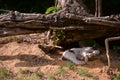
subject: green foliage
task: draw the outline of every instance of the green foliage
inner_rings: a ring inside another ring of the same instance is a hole
[[[59,40],[64,40],[65,39],[65,35],[63,31],[62,30],[60,31],[56,31],[54,36],[53,39],[53,45],[56,45],[56,40],[61,39]]]
[[[36,72],[36,76],[42,77],[43,73],[39,70]]]
[[[21,78],[17,78],[14,80],[24,80]]]
[[[119,53],[120,53],[120,46],[113,46],[113,50],[114,50]]]
[[[110,80],[120,80],[120,75],[116,75],[113,79]]]
[[[50,73],[47,74],[47,79],[50,80],[56,80],[56,78]]]
[[[18,41],[18,38],[16,36],[12,36],[12,40],[14,41]]]
[[[36,80],[34,76],[32,75],[28,77],[27,76],[26,80]]]
[[[75,67],[74,63],[73,63],[69,61],[69,62],[66,63],[66,65],[70,70],[74,70],[75,68]]]
[[[119,66],[117,71],[120,72],[120,68]]]
[[[86,40],[85,42],[85,46],[92,46],[96,43],[95,40]]]
[[[3,78],[4,78],[9,75],[9,71],[4,67],[0,68],[0,79]]]
[[[88,73],[89,72],[85,69],[79,69],[77,72],[77,74],[82,75],[84,75]]]
[[[21,69],[19,70],[21,74],[28,74],[30,71],[26,69],[22,70],[24,69]]]
[[[60,7],[52,6],[53,7],[49,7],[46,11],[45,14],[48,14],[56,12],[60,10],[61,8]]]

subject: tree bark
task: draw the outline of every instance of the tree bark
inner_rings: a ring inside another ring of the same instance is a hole
[[[94,15],[90,14],[89,11],[82,1],[83,0],[56,0],[60,2],[58,3],[60,4],[56,3],[56,6],[59,6],[63,8],[60,11],[46,15],[44,14],[26,13],[21,13],[17,11],[8,11],[8,13],[2,14],[0,16],[0,37],[8,36],[12,35],[25,34],[39,32],[43,32],[49,30],[63,30],[68,37],[65,38],[68,38],[71,33],[75,38],[76,36],[75,40],[87,39],[96,38],[103,36],[116,36],[120,34],[120,24],[119,15],[110,16],[100,17],[94,17]],[[110,32],[112,28],[115,31]],[[99,34],[96,34],[97,33]]]

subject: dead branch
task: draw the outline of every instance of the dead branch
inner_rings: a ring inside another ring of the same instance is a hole
[[[107,38],[106,37],[105,42],[106,54],[108,62],[108,68],[110,68],[110,64],[111,66],[110,62],[109,49],[109,41],[120,40],[120,36],[117,37],[113,37]]]
[[[113,27],[120,28],[120,22],[114,21],[110,21],[110,17],[109,19],[106,17],[101,18],[95,17],[87,17],[84,19],[86,23],[91,24],[102,25],[108,27]],[[105,18],[107,19],[102,19]]]
[[[8,36],[17,35],[27,34],[36,33],[41,33],[47,31],[47,29],[37,30],[39,29],[33,29],[35,30],[31,29],[19,28],[7,28],[3,26],[0,26],[0,37],[4,37]]]

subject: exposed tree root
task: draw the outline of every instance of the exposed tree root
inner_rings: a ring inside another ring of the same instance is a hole
[[[108,69],[109,69],[111,65],[110,61],[109,50],[109,41],[120,40],[120,36],[116,36],[118,37],[113,37],[107,38],[106,37],[105,42],[106,54],[108,62]]]

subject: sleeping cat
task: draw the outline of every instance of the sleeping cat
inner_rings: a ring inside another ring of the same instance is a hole
[[[73,62],[73,63],[81,65],[86,63],[84,62],[86,62],[90,59],[94,58],[95,57],[99,54],[100,54],[100,50],[96,49],[98,48],[92,47],[85,47],[81,48],[72,48],[64,51],[62,57],[64,59],[66,59]],[[84,60],[84,61],[81,60],[85,59]]]

